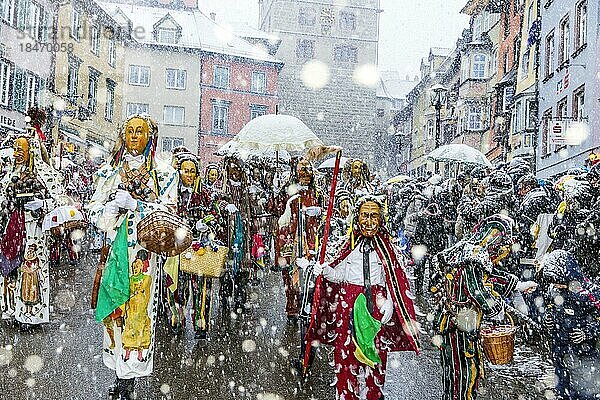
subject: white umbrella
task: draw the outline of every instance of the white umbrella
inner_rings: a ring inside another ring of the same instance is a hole
[[[273,159],[277,158],[280,162],[288,163],[292,156],[285,150],[280,151],[264,150],[249,150],[245,148],[240,148],[240,143],[234,140],[231,140],[221,147],[215,154],[219,156],[235,156],[245,161],[250,158],[256,157],[261,158]]]
[[[248,122],[236,136],[229,142],[224,145],[218,150],[217,154],[227,154],[232,151],[242,152],[247,151],[251,153],[256,152],[278,152],[284,150],[290,152],[301,152],[307,149],[318,146],[323,146],[323,142],[298,118],[286,115],[276,114],[269,114],[255,118]]]
[[[317,169],[333,169],[335,166],[335,157],[333,157],[326,160],[319,165]],[[349,159],[345,157],[341,157],[340,162],[340,168],[342,168],[348,160]]]
[[[0,158],[13,157],[14,150],[12,150],[14,149],[10,147],[8,148],[1,148],[0,151]]]
[[[43,231],[47,231],[53,228],[58,227],[70,222],[81,221],[85,221],[83,214],[77,209],[73,206],[60,206],[55,209],[49,213],[45,215],[42,225]]]
[[[475,165],[489,167],[493,166],[483,153],[474,148],[464,144],[448,144],[435,149],[427,155],[427,158],[435,161],[444,162],[448,162],[462,164]]]

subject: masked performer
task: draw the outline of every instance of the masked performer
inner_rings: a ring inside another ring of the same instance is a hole
[[[14,317],[21,324],[22,330],[34,325],[49,322],[49,251],[48,240],[49,232],[42,232],[42,222],[45,214],[56,207],[58,199],[63,193],[60,176],[50,165],[45,150],[35,138],[22,136],[14,139],[14,165],[4,178],[2,185],[0,221],[2,235],[0,243],[0,267],[3,275],[0,279],[0,299],[4,318]]]
[[[351,195],[355,199],[362,195],[373,193],[374,188],[371,182],[371,176],[367,164],[359,159],[352,159],[347,162],[344,167],[344,172],[345,188]]]
[[[283,268],[282,272],[287,301],[286,306],[286,312],[289,320],[293,322],[298,319],[299,309],[300,271],[297,259],[314,260],[316,254],[317,236],[321,213],[322,199],[318,196],[312,166],[308,160],[302,158],[297,164],[295,171],[295,182],[289,191],[296,191],[287,201],[284,213],[279,219],[279,231],[277,237],[277,263]]]
[[[354,240],[350,239],[344,244],[337,259],[324,265],[315,264],[314,273],[323,275],[322,285],[316,294],[317,298],[307,338],[308,343],[333,344],[336,379],[337,398],[348,400],[357,399],[380,400],[383,396],[387,352],[392,351],[419,351],[413,302],[408,296],[409,285],[404,270],[403,259],[396,256],[397,252],[382,224],[382,203],[377,197],[369,196],[358,199],[355,217],[357,229],[353,232]]]
[[[213,193],[218,192],[221,188],[221,181],[220,183],[221,175],[221,171],[218,165],[219,164],[211,163],[206,166],[204,180],[204,186],[209,192]]]
[[[516,276],[503,272],[497,268],[508,255],[512,242],[503,216],[493,216],[484,221],[475,229],[475,233],[468,241],[464,240],[438,255],[438,259],[445,269],[434,278],[435,285],[431,289],[439,295],[436,324],[437,335],[433,337],[434,344],[440,348],[443,373],[443,400],[470,400],[476,398],[480,379],[483,374],[483,358],[479,336],[482,316],[499,320],[504,320],[504,297],[510,297],[514,289],[524,292],[535,289],[537,285],[532,282],[519,282]]]
[[[211,312],[213,278],[187,273],[180,270],[178,264],[180,257],[174,257],[169,259],[165,265],[167,300],[169,306],[171,327],[177,332],[181,332],[185,325],[187,303],[191,293],[192,307],[192,319],[196,338],[205,339],[208,331]],[[208,239],[209,234],[213,238],[222,235],[219,214],[216,202],[212,200],[209,192],[201,184],[199,159],[191,153],[181,153],[176,156],[175,164],[180,175],[178,194],[178,215],[187,221],[189,226],[194,228],[194,236],[197,241]]]
[[[89,205],[90,219],[99,229],[105,232],[105,252],[109,254],[98,290],[98,299],[96,309],[96,320],[104,323],[103,360],[105,365],[116,372],[117,382],[110,390],[110,394],[121,399],[133,398],[134,378],[151,375],[153,364],[159,276],[157,262],[160,257],[143,249],[137,240],[137,225],[144,217],[157,210],[174,211],[176,204],[178,177],[172,166],[156,164],[154,157],[158,136],[158,127],[148,116],[136,115],[129,118],[122,126],[110,162],[102,166],[97,173],[96,190]],[[131,350],[137,352],[136,357],[130,357]]]
[[[244,311],[247,298],[247,289],[252,263],[251,256],[250,233],[251,212],[247,177],[240,160],[236,158],[225,159],[226,171],[222,193],[224,199],[230,203],[225,206],[225,210],[229,214],[227,222],[228,242],[231,258],[231,270],[221,278],[221,297],[225,299],[224,305],[228,306],[231,296],[236,310]],[[226,306],[222,311],[226,313]]]

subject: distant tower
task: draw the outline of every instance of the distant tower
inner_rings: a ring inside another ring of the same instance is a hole
[[[343,145],[346,155],[364,158],[372,165],[378,163],[373,158],[373,146],[375,134],[374,122],[376,111],[376,78],[373,87],[366,87],[354,82],[355,69],[366,64],[377,64],[377,53],[380,9],[378,0],[323,0],[318,2],[305,0],[258,0],[260,10],[259,19],[260,29],[279,37],[282,41],[276,56],[286,64],[279,75],[280,113],[299,117],[327,144]],[[306,88],[301,78],[304,65],[313,59],[321,61],[329,67],[330,82],[321,89]]]

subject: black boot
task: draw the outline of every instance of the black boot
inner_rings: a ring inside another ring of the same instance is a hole
[[[109,385],[108,391],[109,399],[112,400],[117,400],[119,392],[118,387],[118,377],[117,379],[116,377],[114,382],[110,387]]]
[[[135,378],[127,379],[123,379],[117,378],[117,383],[119,394],[118,400],[133,400],[134,396],[134,392]]]

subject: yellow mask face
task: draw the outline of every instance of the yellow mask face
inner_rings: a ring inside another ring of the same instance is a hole
[[[197,176],[197,171],[195,163],[191,161],[183,161],[179,169],[181,180],[184,186],[189,187],[193,186]]]
[[[345,218],[349,215],[351,207],[350,201],[346,199],[342,201],[340,205],[340,213],[343,218]]]
[[[372,201],[368,201],[360,206],[358,217],[358,224],[362,235],[366,237],[373,237],[379,232],[381,225],[381,213],[380,206],[376,203]]]
[[[300,160],[298,163],[296,171],[297,171],[298,181],[301,185],[305,186],[309,185],[312,179],[313,175],[312,167],[309,161],[305,160]]]
[[[125,143],[127,151],[131,154],[135,156],[142,154],[149,141],[149,127],[146,121],[141,118],[133,118],[128,121],[125,134]]]
[[[362,170],[362,162],[359,160],[352,162],[351,171],[351,173],[353,177],[357,178],[361,176]]]
[[[217,181],[219,174],[218,170],[214,168],[212,168],[208,170],[208,182],[211,184],[215,183]]]
[[[28,163],[30,154],[29,147],[29,143],[26,138],[20,137],[15,140],[13,145],[15,164],[19,165]]]

